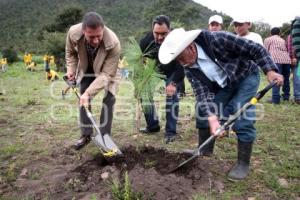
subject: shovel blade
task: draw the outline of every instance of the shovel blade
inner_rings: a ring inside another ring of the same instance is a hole
[[[98,134],[94,137],[94,141],[97,146],[107,152],[110,151],[117,151],[115,152],[119,155],[123,154],[122,153],[118,147],[114,142],[110,136],[111,135],[107,134],[103,135],[104,142],[103,144],[102,136],[99,134]]]
[[[169,172],[173,172],[177,170],[185,165],[189,163],[197,157],[201,155],[202,153],[203,147],[205,146],[214,140],[215,140],[216,136],[217,135],[213,135],[211,136],[205,141],[195,150],[194,151],[192,156],[191,157],[180,164],[175,168]],[[223,129],[218,130],[220,131]]]
[[[192,161],[199,156],[197,155],[199,154],[195,154],[193,155],[188,159],[178,165],[178,166],[168,172],[171,173],[177,171],[179,169]]]

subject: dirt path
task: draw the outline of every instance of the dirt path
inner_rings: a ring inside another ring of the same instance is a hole
[[[77,199],[88,199],[95,197],[98,199],[112,199],[111,188],[112,180],[123,182],[125,173],[127,170],[133,190],[141,192],[150,199],[165,200],[187,199],[196,194],[209,192],[222,193],[224,189],[224,185],[222,181],[229,168],[229,164],[222,161],[218,161],[212,158],[199,158],[184,168],[174,173],[167,172],[189,156],[186,155],[168,152],[162,149],[156,149],[152,147],[144,147],[137,149],[131,145],[123,149],[124,157],[120,158],[112,159],[108,161],[99,155],[95,156],[81,154],[81,156],[70,148],[61,149],[54,152],[50,156],[34,160],[22,170],[13,186],[6,188],[4,196],[13,196],[17,198],[32,197],[36,199],[42,199],[46,198],[55,199],[71,199],[74,197]]]

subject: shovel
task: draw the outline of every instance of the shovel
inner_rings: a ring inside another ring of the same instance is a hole
[[[276,83],[278,82],[274,81],[268,85],[263,89],[256,94],[252,99],[241,108],[233,115],[231,115],[229,119],[218,129],[214,135],[212,135],[196,149],[194,151],[192,156],[180,164],[175,168],[169,171],[169,173],[173,172],[184,166],[193,160],[197,157],[202,154],[203,147],[205,146],[216,139],[219,136],[231,125],[240,117],[242,113],[246,111],[249,107],[256,104],[272,87],[276,85]]]
[[[70,88],[70,86],[68,86],[68,87],[62,90],[62,99],[65,99],[65,97]]]
[[[94,143],[98,148],[100,151],[104,156],[105,157],[112,157],[118,155],[122,155],[122,153],[118,147],[114,142],[108,133],[103,135],[100,131],[99,127],[98,127],[96,122],[92,114],[88,108],[88,106],[83,106],[85,111],[93,126],[97,133],[96,134],[91,136],[91,138]],[[71,88],[77,97],[79,100],[80,98],[80,96],[76,87],[76,81],[69,81],[67,77],[68,76],[63,76],[64,81],[67,83],[69,89],[70,88]]]

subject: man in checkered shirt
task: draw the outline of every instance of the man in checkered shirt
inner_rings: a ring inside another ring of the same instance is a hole
[[[290,85],[289,81],[290,71],[291,61],[287,48],[286,41],[282,38],[280,36],[280,29],[277,27],[275,27],[271,29],[271,36],[266,38],[264,41],[264,45],[267,50],[271,55],[278,68],[280,74],[282,74],[284,78],[284,83],[282,88],[283,94],[282,99],[286,101],[288,101],[290,96]],[[280,92],[280,87],[276,86],[272,88],[272,103],[277,104],[279,104],[281,99]]]
[[[277,73],[278,70],[269,53],[261,45],[249,40],[239,37],[227,32],[211,32],[203,30],[198,30],[186,31],[182,28],[173,30],[166,38],[162,44],[159,51],[159,58],[161,63],[166,64],[176,59],[181,65],[185,67],[185,73],[193,88],[197,102],[196,114],[197,122],[197,127],[199,130],[199,145],[211,135],[209,134],[215,134],[220,125],[219,119],[226,117],[236,112],[242,106],[250,100],[256,94],[259,84],[260,79],[259,74],[260,67],[266,75],[269,81],[276,81],[278,85],[282,85],[283,81],[283,76]],[[231,170],[228,176],[229,179],[235,181],[244,179],[248,175],[253,142],[256,136],[256,131],[254,126],[255,120],[255,107],[251,106],[233,126],[233,130],[237,133],[238,141],[238,159],[236,164]],[[212,147],[210,146],[203,153],[212,153]]]

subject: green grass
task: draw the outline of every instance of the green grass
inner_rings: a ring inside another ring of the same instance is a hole
[[[61,90],[66,87],[62,79],[51,85],[45,78],[45,74],[43,70],[43,63],[39,64],[36,72],[27,71],[23,63],[19,62],[8,67],[8,71],[0,74],[0,89],[3,93],[0,97],[0,177],[7,182],[13,182],[20,173],[22,167],[36,157],[49,155],[53,149],[67,141],[74,141],[80,134],[77,124],[78,111],[76,98],[71,92],[63,101],[61,97]],[[270,91],[262,101],[264,108],[264,118],[256,122],[257,132],[257,140],[254,146],[250,176],[244,181],[237,183],[226,181],[226,174],[219,173],[223,178],[225,186],[224,194],[218,194],[214,191],[208,191],[202,194],[195,194],[193,199],[230,199],[254,197],[259,200],[267,196],[272,199],[295,199],[300,196],[300,133],[300,106],[287,101],[277,106],[265,103],[270,96]],[[129,81],[123,80],[117,98],[112,133],[116,142],[121,145],[129,143],[138,146],[149,145],[166,148],[171,151],[180,151],[187,148],[197,147],[197,139],[194,114],[194,96],[186,96],[180,103],[180,117],[178,131],[183,138],[167,146],[163,142],[163,130],[158,134],[151,136],[146,136],[136,133],[135,126],[135,106],[136,101],[133,96],[133,86]],[[222,159],[234,162],[236,158],[236,140],[232,138],[224,138],[217,141],[215,155],[216,159]],[[164,109],[165,97],[156,95],[155,102],[158,106],[158,111],[161,121],[161,126],[164,127],[165,121]],[[93,100],[94,108],[100,106],[102,93]],[[92,154],[97,154],[97,150],[93,145],[89,145],[86,151]],[[288,183],[288,187],[284,187],[279,184],[279,179],[285,179]],[[152,160],[148,160],[145,165],[151,167],[155,164]],[[100,109],[94,109],[94,113],[98,121]],[[187,83],[187,92],[191,94],[192,90]],[[262,78],[261,88],[267,84]],[[32,174],[31,178],[36,179],[39,174]],[[142,115],[142,125],[146,124]]]

